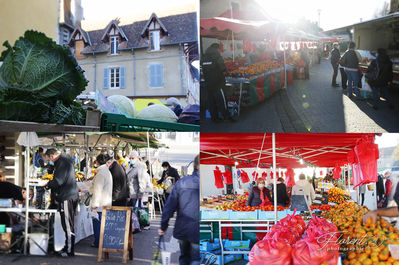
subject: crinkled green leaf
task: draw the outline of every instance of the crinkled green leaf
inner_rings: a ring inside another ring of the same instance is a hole
[[[45,100],[51,98],[61,100],[65,103],[72,103],[75,98],[85,89],[87,82],[83,74],[84,71],[79,67],[75,59],[68,48],[58,45],[42,33],[34,31],[26,31],[24,37],[18,38],[11,52],[9,46],[6,53],[3,53],[4,61],[0,69],[0,81],[5,89],[12,90],[16,88],[25,90],[36,94],[38,98]]]
[[[9,120],[24,121],[47,122],[49,121],[49,106],[43,103],[39,102],[14,101],[0,101],[0,120]]]

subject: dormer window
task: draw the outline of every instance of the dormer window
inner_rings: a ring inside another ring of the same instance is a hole
[[[118,36],[111,36],[110,39],[110,53],[111,55],[115,55],[118,54],[118,50],[119,38]]]
[[[154,30],[152,31],[151,32],[150,38],[151,42],[151,51],[156,51],[160,50],[160,31],[158,30]]]

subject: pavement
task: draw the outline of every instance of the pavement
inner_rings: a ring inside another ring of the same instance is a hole
[[[17,265],[70,265],[78,265],[82,264],[87,265],[98,265],[97,259],[98,249],[90,246],[93,240],[92,236],[82,240],[77,244],[75,246],[75,257],[63,258],[57,256],[53,254],[46,256],[28,256],[13,254],[0,254],[0,265],[6,264]],[[150,230],[145,230],[139,233],[135,233],[133,236],[133,261],[128,260],[127,264],[144,265],[152,264],[151,263],[154,251],[159,238],[157,231],[160,226],[160,216],[158,213],[154,220],[151,220]],[[170,219],[170,227],[165,235],[166,249],[169,251],[174,252],[171,256],[171,265],[178,265],[179,249],[178,242],[172,236],[175,219]],[[122,264],[122,253],[109,253],[109,260],[104,261],[103,264]]]
[[[345,132],[399,132],[399,87],[391,88],[390,94],[395,106],[393,110],[388,108],[388,105],[383,98],[378,110],[372,109],[372,100],[350,100],[341,87],[335,88],[331,86],[332,69],[329,61],[324,59],[321,63],[310,68],[310,80],[294,80],[294,84],[290,85],[287,89],[282,89],[266,100],[254,106],[242,109],[239,120],[235,122],[229,121],[214,123],[209,119],[201,120],[201,132],[285,132],[289,133],[304,132],[332,133]],[[341,78],[339,74],[337,80],[339,84]]]

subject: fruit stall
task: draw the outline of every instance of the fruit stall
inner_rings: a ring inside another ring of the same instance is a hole
[[[201,180],[200,250],[202,255],[211,254],[216,256],[217,264],[224,264],[244,258],[252,264],[341,264],[353,264],[354,253],[359,256],[364,252],[358,251],[353,253],[345,249],[340,239],[348,226],[346,220],[354,220],[345,205],[356,205],[357,209],[367,209],[365,207],[357,205],[350,192],[354,186],[363,185],[376,182],[377,171],[378,146],[374,144],[374,134],[219,134],[203,133],[201,137],[200,149],[202,182]],[[300,169],[304,171],[309,168],[317,170],[321,168],[332,169],[334,182],[321,181],[317,184],[316,195],[312,203],[304,208],[294,206],[293,201],[285,207],[277,205],[277,196],[272,196],[272,205],[247,207],[248,192],[244,187],[261,176],[274,175],[271,185],[271,190],[277,190],[277,176],[283,177],[287,187],[295,186],[295,177],[291,178],[293,169]],[[344,171],[350,173],[353,179],[346,182]],[[214,182],[213,190],[215,195],[205,191]],[[344,211],[349,215],[332,214],[340,210]],[[254,169],[252,176],[244,173],[250,169]],[[386,248],[381,248],[381,256],[386,255]],[[355,218],[361,224],[361,218]],[[325,237],[324,241],[317,240]]]

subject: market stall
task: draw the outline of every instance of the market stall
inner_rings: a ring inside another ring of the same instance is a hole
[[[374,143],[374,134],[202,134],[201,139],[201,156],[202,174],[212,174],[210,178],[205,177],[205,181],[210,182],[213,177],[215,185],[224,190],[225,195],[209,196],[201,196],[201,251],[219,254],[218,259],[220,265],[241,258],[249,258],[252,264],[276,264],[278,259],[282,262],[277,264],[304,264],[311,261],[315,264],[337,264],[341,254],[346,264],[349,252],[338,245],[331,245],[332,251],[319,251],[317,259],[309,256],[306,251],[314,251],[319,246],[314,237],[324,235],[326,231],[333,232],[342,232],[343,226],[327,221],[329,213],[344,205],[356,204],[357,196],[353,196],[353,187],[376,183],[377,170],[378,148]],[[313,172],[320,171],[317,175],[326,176],[316,182],[316,195],[310,204],[298,202],[296,197],[291,196],[290,204],[285,207],[277,206],[277,196],[273,196],[272,205],[250,207],[246,205],[247,195],[245,191],[241,194],[242,183],[249,183],[259,177],[268,178],[272,177],[271,190],[276,190],[277,177],[283,177],[287,187],[295,187],[296,180],[293,175],[293,169]],[[297,233],[293,233],[292,223],[303,223]],[[275,255],[273,251],[286,249],[283,254]],[[201,194],[204,194],[204,187],[201,183]],[[214,171],[206,171],[207,167]]]
[[[201,28],[200,34],[202,39],[210,38],[218,40],[220,47],[220,51],[224,59],[227,71],[227,76],[226,80],[228,84],[224,92],[227,103],[232,102],[237,103],[239,112],[239,106],[249,106],[254,105],[264,100],[286,85],[292,83],[292,68],[286,65],[283,52],[277,49],[278,36],[282,30],[275,21],[254,21],[235,19],[223,17],[216,17],[212,18],[201,18],[200,24]]]
[[[48,148],[57,148],[73,157],[75,161],[76,180],[79,192],[79,203],[76,210],[75,221],[75,243],[93,234],[92,221],[92,215],[87,203],[89,195],[89,188],[96,171],[93,167],[93,159],[102,150],[112,150],[116,151],[122,149],[128,152],[133,149],[143,148],[147,150],[146,155],[151,162],[150,148],[157,148],[161,146],[152,133],[73,133],[41,133],[37,134],[33,132],[25,133],[15,133],[18,138],[16,145],[23,146],[24,156],[19,157],[24,166],[24,181],[17,180],[22,176],[15,176],[14,183],[24,183],[29,200],[25,200],[25,206],[14,205],[11,200],[2,200],[11,202],[9,206],[1,205],[0,211],[14,214],[20,220],[20,224],[24,224],[24,231],[23,235],[19,224],[15,225],[11,238],[15,241],[14,245],[23,240],[23,253],[29,254],[45,255],[48,249],[58,251],[64,247],[65,237],[61,224],[60,214],[54,207],[55,205],[50,190],[44,190],[43,185],[53,178],[50,166],[38,167],[35,158],[39,147]],[[9,241],[7,247],[0,247],[4,251],[10,251],[13,246]],[[80,163],[84,160],[84,164]]]

